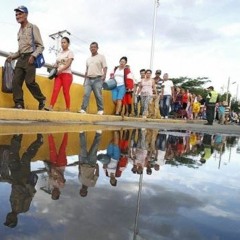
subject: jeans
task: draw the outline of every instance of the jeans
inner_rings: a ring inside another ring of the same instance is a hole
[[[101,77],[97,78],[92,80],[87,78],[85,81],[84,86],[84,95],[82,104],[81,109],[85,111],[87,109],[89,102],[90,95],[92,90],[93,92],[96,100],[98,111],[103,111],[103,104],[102,87],[102,82]]]
[[[165,116],[164,117],[169,115],[170,104],[171,100],[171,95],[164,95],[160,102],[161,115]]]

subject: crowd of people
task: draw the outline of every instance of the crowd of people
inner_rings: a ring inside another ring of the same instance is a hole
[[[232,112],[226,115],[226,102],[219,102],[218,95],[211,85],[208,89],[208,94],[205,99],[201,96],[190,92],[189,89],[185,89],[174,85],[167,72],[161,78],[161,70],[156,70],[154,77],[151,69],[140,69],[140,79],[134,77],[129,66],[127,56],[122,56],[119,61],[119,65],[115,67],[109,77],[115,80],[116,86],[111,90],[112,94],[112,100],[115,105],[114,115],[119,115],[132,116],[146,118],[170,118],[168,117],[187,119],[207,119],[207,125],[212,125],[216,115],[219,116],[219,123],[223,124],[229,121],[239,122],[239,116]],[[7,61],[18,59],[15,69],[15,73],[13,79],[13,98],[16,109],[24,109],[24,102],[22,84],[25,81],[27,87],[33,96],[39,103],[38,109],[43,110],[52,111],[57,100],[59,92],[62,88],[66,106],[66,111],[70,111],[71,103],[70,90],[73,78],[71,69],[71,65],[74,59],[74,53],[69,49],[70,39],[64,36],[61,40],[61,49],[53,66],[56,69],[52,94],[49,106],[46,106],[46,99],[35,79],[36,69],[34,62],[38,55],[42,53],[44,48],[40,32],[38,27],[28,21],[28,9],[24,5],[14,9],[17,22],[21,25],[18,34],[18,42],[19,46],[18,51],[8,56]],[[91,56],[86,61],[86,67],[84,83],[84,94],[80,109],[77,111],[82,114],[87,113],[91,91],[93,91],[96,101],[97,107],[97,114],[104,115],[104,105],[102,92],[103,84],[107,77],[108,66],[104,55],[98,53],[98,43],[93,41],[90,45]]]

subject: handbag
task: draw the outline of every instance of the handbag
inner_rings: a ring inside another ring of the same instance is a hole
[[[15,61],[10,62],[6,61],[5,61],[2,73],[2,92],[5,93],[12,93],[12,83],[14,75],[14,65]]]
[[[34,64],[36,68],[40,68],[45,64],[45,60],[43,55],[41,52],[35,59]],[[32,43],[33,51],[35,51],[36,47],[34,43],[34,38],[33,29],[33,25],[32,28]]]

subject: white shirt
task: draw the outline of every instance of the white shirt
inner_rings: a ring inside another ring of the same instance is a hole
[[[167,80],[165,81],[164,81],[162,85],[164,88],[163,87],[164,91],[163,89],[163,95],[172,95],[172,90],[171,90],[173,86],[174,88],[173,82],[171,80]]]
[[[117,68],[114,74],[114,77],[117,83],[117,86],[121,86],[124,85],[124,69],[121,69],[121,70],[118,68]]]

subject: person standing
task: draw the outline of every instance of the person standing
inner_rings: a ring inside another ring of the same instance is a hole
[[[161,113],[165,119],[167,119],[169,114],[170,104],[174,94],[174,87],[173,83],[168,77],[168,73],[165,73],[163,77],[163,81],[162,88],[160,105],[161,109]]]
[[[74,61],[74,57],[73,53],[69,48],[70,41],[68,37],[64,37],[61,39],[61,43],[62,51],[58,54],[56,63],[54,65],[55,68],[57,68],[57,74],[54,81],[54,85],[51,99],[50,106],[45,108],[44,109],[48,111],[52,111],[55,103],[56,103],[57,98],[61,88],[62,86],[65,100],[66,107],[66,111],[70,111],[70,95],[69,93],[73,78],[71,70],[71,66],[73,59]]]
[[[141,91],[141,104],[143,107],[143,118],[147,118],[149,106],[149,104],[151,104],[153,96],[153,92],[156,92],[155,82],[154,79],[151,78],[152,71],[149,69],[147,69],[146,72],[146,76],[143,80],[142,78],[141,84],[138,90],[137,94],[139,94]]]
[[[150,110],[150,117],[155,118],[160,118],[161,116],[160,109],[159,105],[161,92],[162,86],[163,81],[160,76],[161,76],[161,70],[156,70],[154,79],[156,87],[157,92],[154,92],[153,95],[153,100],[149,110]]]
[[[139,116],[142,116],[143,108],[141,104],[141,93],[140,91],[137,95],[138,89],[139,88],[141,84],[141,80],[145,78],[145,69],[141,69],[140,72],[140,78],[136,84],[135,82],[134,91],[134,111],[135,117],[138,117],[138,113],[139,111]],[[139,102],[140,104],[140,113],[139,110]]]
[[[89,103],[89,100],[90,96],[92,90],[95,96],[98,110],[97,114],[102,115],[104,112],[103,100],[102,91],[102,87],[103,81],[105,81],[107,71],[107,67],[106,60],[104,56],[98,53],[98,43],[93,41],[90,45],[90,49],[92,56],[86,60],[86,68],[84,86],[84,94],[83,101],[81,107],[81,109],[77,112],[84,114],[85,114]]]
[[[208,92],[208,94],[206,98],[206,115],[207,123],[204,124],[206,125],[213,125],[213,122],[215,114],[215,110],[216,104],[218,101],[218,93],[215,91],[213,86],[211,86],[207,88]]]
[[[113,89],[112,90],[112,99],[116,107],[115,111],[115,115],[121,115],[122,108],[123,104],[123,99],[126,93],[126,89],[128,89],[127,83],[131,72],[129,67],[127,67],[127,57],[123,56],[119,61],[119,66],[116,66],[114,69],[114,77],[117,83],[117,87]]]
[[[40,110],[44,109],[46,97],[42,93],[39,86],[35,81],[36,69],[34,62],[37,56],[43,52],[44,48],[40,32],[38,27],[28,22],[28,8],[24,6],[20,6],[14,10],[16,13],[16,20],[21,26],[18,33],[18,42],[19,46],[17,52],[12,54],[7,57],[7,61],[11,62],[13,60],[18,59],[15,69],[15,73],[13,79],[13,99],[15,104],[15,108],[20,109],[24,109],[24,103],[22,86],[25,79],[26,86],[29,90],[35,99],[39,102],[38,109]]]

